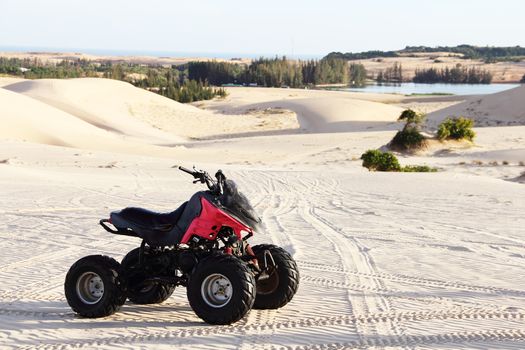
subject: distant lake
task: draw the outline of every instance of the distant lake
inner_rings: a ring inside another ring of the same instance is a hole
[[[445,94],[462,95],[475,95],[495,93],[521,86],[518,84],[434,84],[412,83],[402,83],[400,84],[373,84],[360,88],[354,87],[337,89],[344,91],[376,93],[390,93],[406,95],[417,94],[437,94],[441,93]]]

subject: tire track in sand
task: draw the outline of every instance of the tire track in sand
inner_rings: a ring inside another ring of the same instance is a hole
[[[451,288],[465,291],[482,292],[490,294],[505,295],[517,297],[525,297],[525,291],[502,288],[467,284],[460,282],[450,281],[446,281],[435,279],[431,279],[401,274],[379,273],[370,274],[357,271],[358,270],[349,270],[345,271],[339,267],[331,265],[313,263],[301,260],[297,262],[302,268],[319,271],[329,271],[338,273],[355,275],[372,278],[375,277],[396,282],[443,288]]]
[[[103,337],[82,341],[69,341],[65,343],[55,342],[33,346],[27,346],[26,349],[42,349],[53,350],[84,347],[106,346],[124,344],[132,344],[138,342],[155,342],[161,340],[191,337],[203,337],[224,334],[235,334],[241,332],[247,333],[251,331],[264,332],[282,329],[291,329],[334,326],[352,326],[356,324],[365,324],[369,325],[403,321],[418,322],[437,320],[501,320],[522,322],[525,318],[524,313],[471,309],[473,310],[445,311],[428,311],[372,314],[357,316],[346,315],[292,320],[274,323],[238,325],[232,326],[212,326],[156,331],[141,326],[140,333],[130,335]],[[415,335],[375,335],[363,337],[359,340],[351,342],[309,345],[308,349],[319,345],[323,349],[335,347],[352,348],[359,348],[373,346],[403,346],[463,342],[502,340],[525,340],[525,330],[507,329],[496,330],[470,331],[421,336]],[[27,316],[30,312],[19,311],[18,315]],[[247,335],[260,337],[259,333]],[[291,349],[301,349],[305,347],[298,346]],[[136,323],[143,324],[142,320]],[[128,323],[128,327],[133,324]]]

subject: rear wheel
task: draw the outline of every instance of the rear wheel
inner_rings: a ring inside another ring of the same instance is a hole
[[[252,307],[255,299],[255,279],[247,264],[235,257],[228,255],[220,255],[218,254],[207,257],[199,262],[189,280],[187,291],[188,300],[192,308],[197,315],[206,322],[212,324],[230,324],[239,320],[247,314]]]
[[[139,304],[154,304],[161,303],[168,299],[175,290],[175,286],[166,283],[158,282],[144,282],[148,277],[144,270],[141,269],[139,265],[139,256],[140,248],[136,248],[128,253],[123,259],[121,264],[124,272],[127,277],[127,296],[132,303]],[[148,255],[147,251],[145,251],[145,255]]]
[[[122,278],[122,274],[120,264],[110,257],[99,255],[93,255],[82,258],[72,265],[66,276],[64,287],[67,301],[73,310],[80,315],[85,317],[94,318],[108,316],[118,311],[125,301],[125,284]]]
[[[259,276],[256,285],[257,292],[255,302],[253,307],[257,309],[276,309],[282,307],[291,301],[298,289],[299,283],[299,272],[296,263],[291,255],[282,248],[272,245],[265,244],[251,247],[256,256],[260,267],[264,267],[264,260],[265,251],[269,251],[276,265],[276,269],[270,269],[269,273]],[[267,257],[268,265],[271,259]]]

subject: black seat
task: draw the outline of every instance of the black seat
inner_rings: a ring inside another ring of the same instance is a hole
[[[131,207],[110,213],[111,223],[118,229],[130,229],[136,233],[140,237],[144,239],[148,244],[158,246],[174,245],[180,243],[181,235],[176,225],[180,218],[188,202],[184,202],[179,208],[172,212],[168,213],[158,213],[141,208]]]

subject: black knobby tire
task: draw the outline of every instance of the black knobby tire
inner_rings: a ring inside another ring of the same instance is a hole
[[[267,244],[263,244],[252,247],[253,251],[257,258],[260,267],[264,267],[264,251],[268,250],[271,254],[278,268],[266,279],[258,279],[256,284],[257,290],[256,300],[253,307],[256,309],[277,309],[282,307],[291,301],[298,289],[300,277],[296,262],[290,254],[282,248],[274,245]],[[270,265],[270,260],[268,256],[267,260]]]
[[[92,255],[82,258],[72,265],[66,276],[64,287],[67,301],[74,312],[84,317],[95,318],[108,316],[117,312],[124,303],[126,299],[125,283],[120,264],[115,260],[107,256],[99,255]],[[84,288],[94,283],[101,286],[97,290],[97,296],[89,295],[89,289]]]
[[[190,277],[187,290],[187,295],[190,305],[196,314],[207,323],[214,324],[225,325],[233,323],[244,317],[251,309],[255,299],[255,279],[253,274],[245,262],[231,255],[215,254],[201,260],[196,267]],[[223,294],[220,301],[213,300],[212,294],[208,293],[207,282],[212,290],[215,283],[224,288]]]
[[[145,285],[141,282],[148,276],[141,276],[140,272],[137,277],[136,273],[131,276],[133,269],[136,269],[139,263],[139,256],[140,248],[136,248],[129,252],[123,259],[121,263],[124,272],[127,278],[128,285],[127,286],[127,296],[130,301],[136,304],[156,304],[161,303],[168,299],[175,290],[175,286],[165,283],[160,282],[149,285]]]

